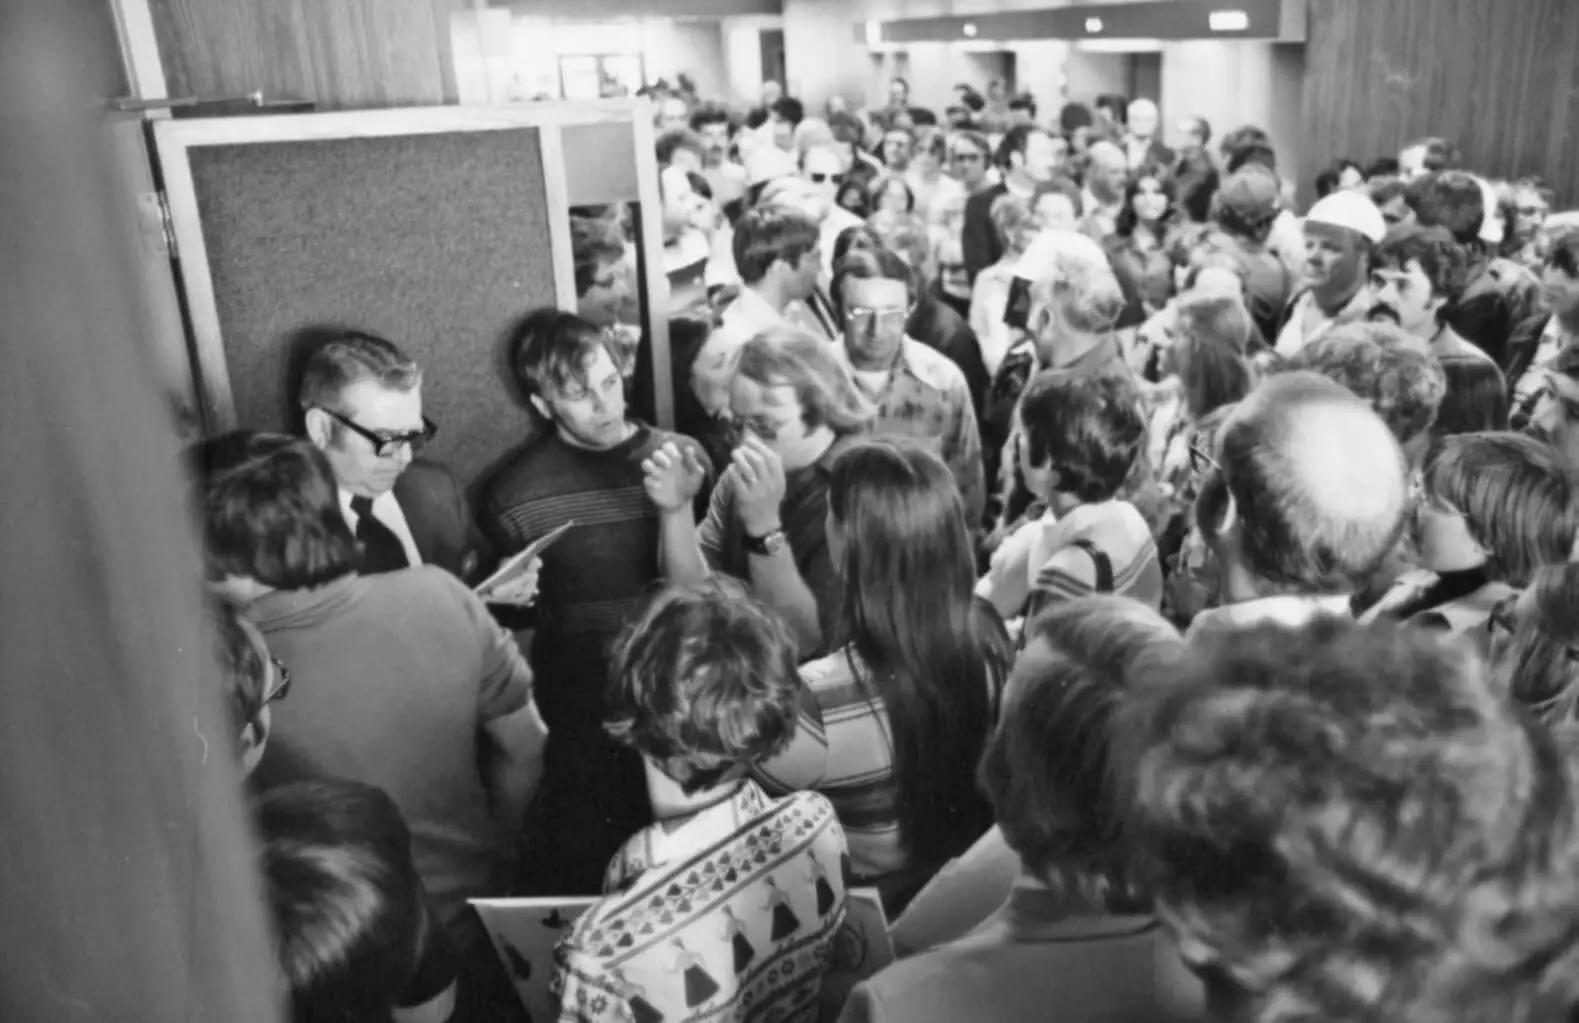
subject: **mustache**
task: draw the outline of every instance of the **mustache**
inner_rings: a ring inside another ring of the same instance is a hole
[[[1401,327],[1401,316],[1397,309],[1385,303],[1379,303],[1372,306],[1367,313],[1367,320],[1371,322],[1384,321],[1389,321],[1396,325]]]

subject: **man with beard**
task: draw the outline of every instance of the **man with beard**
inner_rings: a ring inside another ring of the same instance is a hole
[[[1327,196],[1312,207],[1305,220],[1305,290],[1295,296],[1285,313],[1274,347],[1285,359],[1296,354],[1302,347],[1341,325],[1363,320],[1375,304],[1368,287],[1374,249],[1386,236],[1386,223],[1374,203],[1356,192],[1343,191]]]
[[[690,128],[703,140],[704,148],[702,173],[713,192],[713,200],[720,209],[738,201],[746,193],[747,181],[746,170],[742,165],[730,158],[729,151],[733,130],[728,111],[719,106],[705,106],[695,111],[690,118]]]

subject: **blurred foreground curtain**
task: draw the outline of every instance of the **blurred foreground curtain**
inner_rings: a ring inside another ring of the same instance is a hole
[[[0,1020],[10,1023],[97,1021],[267,1023],[280,1018],[261,899],[233,756],[201,631],[198,558],[177,473],[170,411],[153,386],[112,203],[131,200],[107,191],[106,157],[96,130],[101,85],[118,58],[102,33],[104,0],[0,0],[0,467]]]

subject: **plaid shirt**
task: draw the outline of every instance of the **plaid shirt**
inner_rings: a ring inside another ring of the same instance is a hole
[[[975,406],[964,373],[952,360],[917,340],[905,337],[895,368],[881,391],[873,394],[862,381],[862,389],[880,410],[871,430],[874,434],[913,438],[929,442],[952,471],[964,501],[967,521],[974,527],[981,520],[986,501],[981,437],[975,414]]]

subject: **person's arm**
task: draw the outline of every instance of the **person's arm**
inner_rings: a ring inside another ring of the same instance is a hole
[[[532,694],[532,675],[513,638],[494,623],[482,602],[468,590],[463,591],[481,649],[478,689],[478,715],[485,746],[480,762],[495,818],[507,834],[516,834],[542,775],[544,751],[548,733]]]
[[[944,448],[961,492],[968,524],[973,534],[978,532],[983,521],[986,502],[986,491],[980,432],[969,387],[961,375],[948,398],[951,405],[951,421],[944,442]]]
[[[711,572],[697,526],[692,502],[706,481],[707,469],[701,454],[694,444],[666,442],[643,462],[644,488],[658,512],[659,521],[661,569],[666,579],[674,584],[691,584],[707,579]],[[715,518],[722,519],[720,505],[727,501],[726,491],[730,482],[728,473],[715,490],[709,508],[706,528],[711,536],[719,535]]]
[[[774,450],[752,435],[734,453],[726,478],[733,477],[735,511],[748,539],[765,540],[780,534],[768,553],[748,552],[748,579],[756,596],[783,617],[795,634],[803,657],[821,648],[822,638],[817,600],[795,563],[795,554],[783,533],[781,507],[787,485],[782,461]]]

